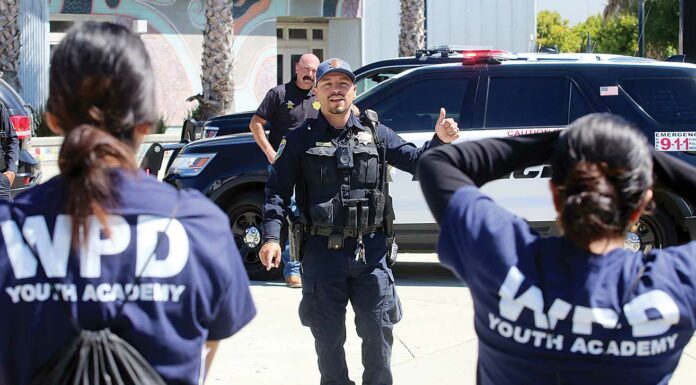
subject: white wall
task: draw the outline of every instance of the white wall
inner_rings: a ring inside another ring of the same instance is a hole
[[[25,102],[32,106],[38,112],[45,110],[45,103],[48,95],[49,77],[48,73],[49,63],[49,11],[47,2],[39,1],[20,1],[20,15],[19,19],[20,31],[20,51],[18,75],[21,89],[17,90],[21,95]]]
[[[486,46],[490,48],[507,50],[515,52],[528,52],[534,49],[536,24],[535,0],[427,0],[428,8],[426,26],[428,35],[427,39],[429,48],[440,45]]]
[[[363,0],[363,26],[362,45],[363,49],[361,66],[367,64],[380,60],[397,57],[398,53],[399,26],[400,16],[400,4],[399,0]]]
[[[329,38],[328,51],[325,56],[325,60],[332,57],[338,57],[348,62],[354,70],[362,66],[361,44],[362,38],[361,23],[361,19],[348,19],[336,18],[329,20]]]

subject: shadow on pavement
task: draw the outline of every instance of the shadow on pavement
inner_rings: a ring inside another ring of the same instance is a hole
[[[398,286],[443,286],[454,287],[458,286],[465,287],[466,285],[458,280],[451,272],[437,263],[431,262],[408,262],[398,262],[394,265],[393,269],[396,281]]]
[[[467,287],[464,283],[459,281],[450,271],[435,262],[421,262],[399,261],[393,268],[394,275],[398,286],[422,286]],[[281,279],[270,281],[251,281],[250,286],[285,287],[285,281]],[[290,289],[294,291],[299,289]]]

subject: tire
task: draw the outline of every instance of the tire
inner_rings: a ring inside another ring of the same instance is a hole
[[[635,226],[634,225],[627,235],[626,247],[637,251],[640,250],[647,254],[652,250],[677,245],[679,241],[676,224],[671,218],[663,209],[656,207],[654,211],[647,215],[643,215]]]
[[[228,216],[235,241],[250,280],[264,281],[281,279],[283,275],[283,269],[282,262],[280,267],[267,270],[262,264],[258,254],[263,242],[263,236],[261,227],[262,221],[262,208],[264,201],[264,195],[262,191],[246,191],[232,198],[226,211]],[[287,237],[287,231],[281,232],[281,244],[285,244]]]

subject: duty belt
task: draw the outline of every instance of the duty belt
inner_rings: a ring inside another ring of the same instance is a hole
[[[361,235],[364,235],[372,233],[378,230],[378,227],[370,227],[366,228],[361,231],[359,229],[351,228],[336,228],[328,226],[321,226],[309,225],[309,235],[329,236],[337,234],[342,234],[344,237],[357,238]]]

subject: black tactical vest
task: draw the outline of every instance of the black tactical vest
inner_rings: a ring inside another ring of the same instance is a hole
[[[369,127],[352,126],[343,130],[337,138],[333,138],[330,142],[313,142],[300,159],[305,181],[304,201],[301,206],[310,223],[318,228],[332,229],[334,234],[343,233],[363,233],[375,230],[381,226],[384,218],[385,198],[381,181],[382,163],[379,156],[378,141]]]

